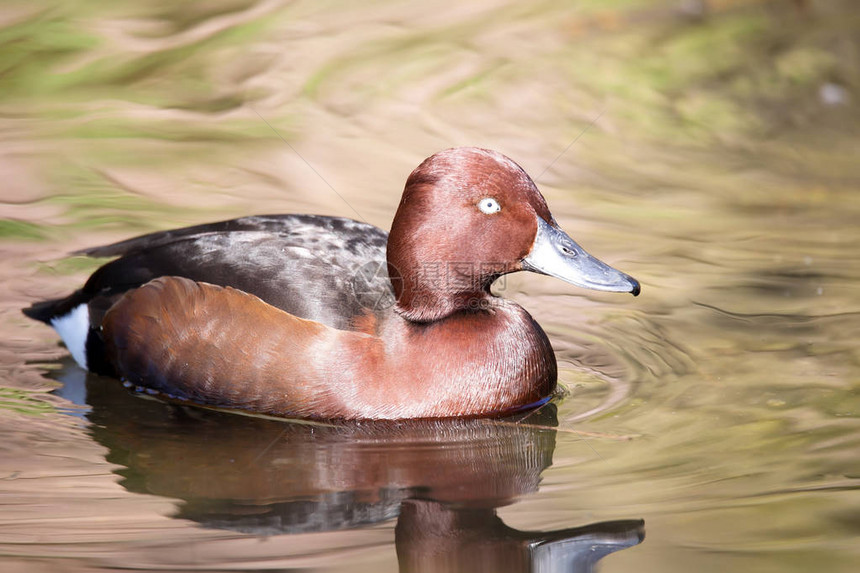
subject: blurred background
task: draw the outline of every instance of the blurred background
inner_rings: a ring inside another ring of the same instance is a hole
[[[560,403],[554,459],[538,491],[501,510],[502,518],[522,528],[568,527],[599,520],[645,518],[647,537],[641,545],[605,558],[602,571],[855,571],[860,529],[860,296],[860,5],[850,0],[588,0],[519,2],[206,0],[183,2],[5,0],[0,8],[0,423],[5,438],[0,446],[0,567],[5,570],[186,569],[309,567],[330,570],[397,570],[391,524],[297,548],[293,541],[277,560],[257,540],[206,530],[172,518],[170,497],[131,493],[115,484],[117,467],[91,435],[86,400],[62,393],[52,373],[70,368],[53,332],[20,316],[20,307],[76,289],[98,263],[69,252],[156,230],[251,214],[296,212],[347,216],[388,228],[406,177],[426,156],[448,147],[467,145],[496,149],[518,162],[536,180],[557,219],[587,250],[642,281],[640,298],[585,292],[537,275],[507,277],[499,289],[528,309],[549,333],[560,362],[560,381],[570,395]]]

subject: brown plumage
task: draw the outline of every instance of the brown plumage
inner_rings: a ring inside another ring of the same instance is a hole
[[[108,353],[126,381],[182,400],[276,415],[327,418],[425,418],[505,413],[539,400],[553,391],[557,369],[546,337],[524,309],[502,299],[492,299],[492,307],[430,323],[415,323],[399,317],[391,319],[379,336],[334,329],[284,312],[245,292],[175,277],[155,279],[122,298],[106,315],[102,326]]]

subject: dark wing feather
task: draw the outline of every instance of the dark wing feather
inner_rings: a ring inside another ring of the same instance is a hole
[[[388,233],[371,225],[344,218],[309,215],[273,215],[248,217],[150,234],[109,245],[79,252],[94,257],[120,256],[98,269],[81,289],[64,299],[37,303],[24,311],[27,315],[46,322],[82,303],[89,303],[91,323],[98,325],[107,309],[124,293],[160,276],[181,276],[195,281],[233,287],[257,296],[272,305],[302,318],[318,321],[338,329],[351,329],[354,318],[382,311],[394,299],[384,260]]]

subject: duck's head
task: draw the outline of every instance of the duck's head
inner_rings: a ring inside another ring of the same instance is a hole
[[[488,302],[490,283],[503,274],[524,270],[550,275],[580,287],[606,291],[639,293],[640,285],[636,280],[591,256],[558,226],[533,181],[520,166],[502,154],[477,148],[453,148],[433,155],[418,166],[409,177],[390,231],[387,254],[390,275],[397,299],[397,310],[408,319],[418,321],[438,320],[458,310],[480,307]]]

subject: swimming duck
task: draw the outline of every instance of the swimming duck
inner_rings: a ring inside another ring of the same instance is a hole
[[[254,216],[151,234],[78,253],[96,257],[119,257],[96,270],[81,289],[62,299],[34,303],[24,314],[53,326],[81,367],[122,379],[128,386],[173,400],[280,416],[326,419],[391,419],[502,415],[544,403],[556,388],[557,366],[548,337],[523,307],[490,293],[490,285],[501,275],[523,270],[549,275],[584,288],[639,294],[639,282],[589,255],[558,226],[532,179],[514,161],[494,151],[457,147],[437,153],[420,164],[408,178],[389,233],[368,224],[344,218],[309,215]]]

